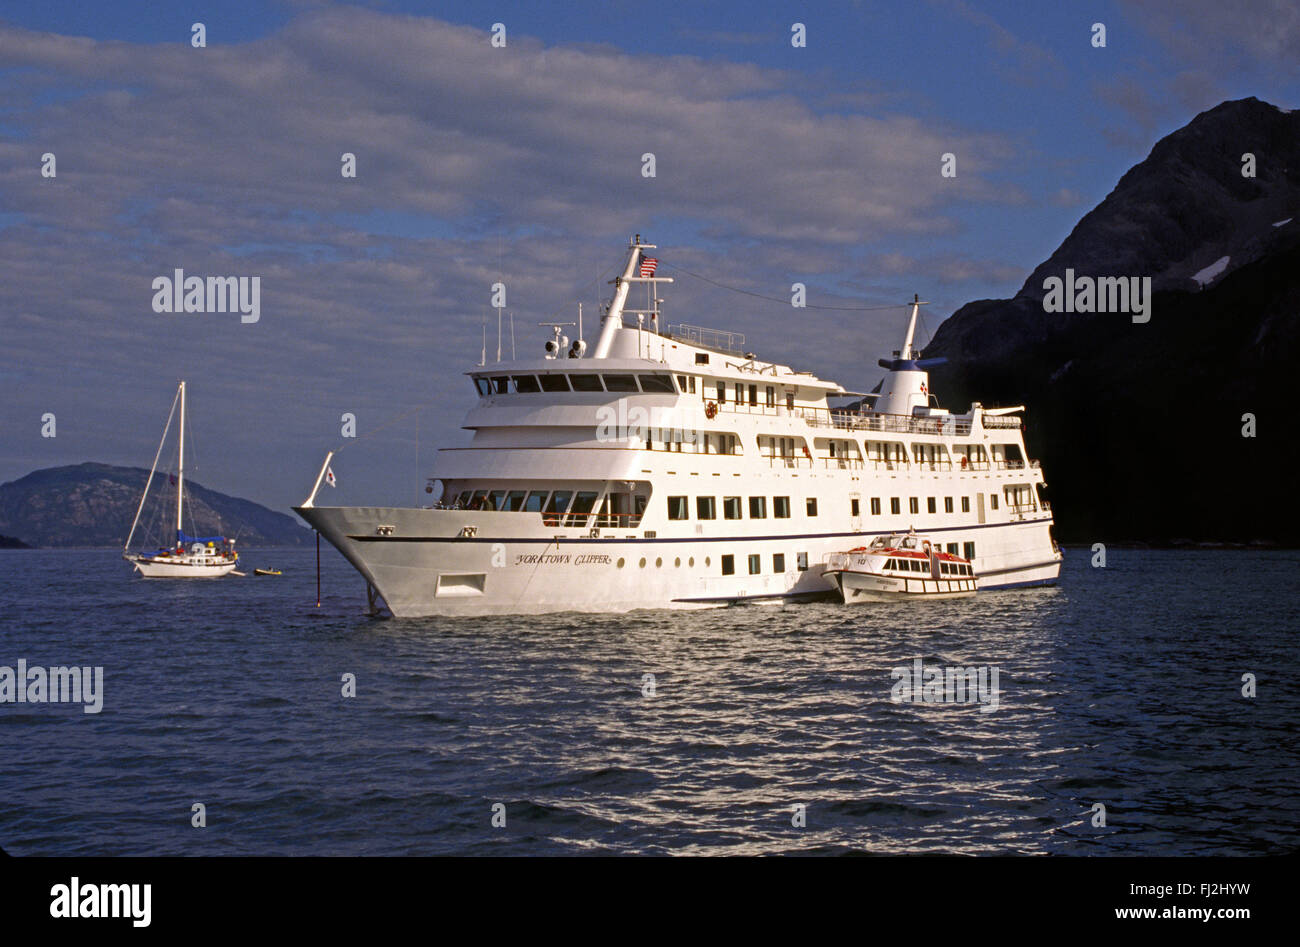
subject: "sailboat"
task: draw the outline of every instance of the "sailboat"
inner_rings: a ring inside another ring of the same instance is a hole
[[[186,383],[181,380],[140,503],[123,551],[123,556],[144,578],[217,578],[234,572],[238,562],[238,554],[234,548],[234,541],[221,536],[191,537],[184,533],[182,523],[184,500],[184,475]],[[177,476],[176,535],[175,544],[150,553],[130,553],[131,542],[140,519],[167,435],[178,405],[180,417]]]

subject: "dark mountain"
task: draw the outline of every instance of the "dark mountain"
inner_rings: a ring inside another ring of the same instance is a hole
[[[1289,428],[1290,379],[1300,348],[1300,116],[1252,99],[1223,103],[1157,143],[1147,159],[1132,168],[1010,300],[982,300],[965,305],[940,326],[925,355],[947,357],[950,363],[932,370],[933,387],[947,403],[1026,404],[1029,448],[1044,461],[1058,522],[1057,534],[1063,541],[1192,541],[1300,543],[1300,525],[1289,482],[1300,458]],[[1050,313],[1043,310],[1044,280],[1070,269],[1087,276],[1152,277],[1151,321],[1137,325],[1127,313]],[[1223,273],[1201,287],[1192,275],[1229,256]],[[1256,178],[1242,177],[1242,154],[1255,155]],[[1255,416],[1256,437],[1243,437],[1245,414]]]
[[[34,546],[121,546],[128,535],[149,471],[85,462],[79,465],[42,469],[0,486],[0,533],[11,534]],[[289,515],[276,512],[250,501],[222,494],[186,479],[185,529],[191,531],[191,522],[205,535],[216,533],[238,538],[240,546],[295,545],[309,541],[311,534]],[[174,502],[174,487],[169,487],[167,474],[155,474],[149,500],[132,545],[139,545],[149,538],[156,543],[174,539],[174,508],[162,504]]]
[[[22,541],[12,537],[0,535],[0,549],[23,549],[32,548],[27,544]]]

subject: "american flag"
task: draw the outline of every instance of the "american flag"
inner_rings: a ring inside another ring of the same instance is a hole
[[[639,272],[640,277],[645,278],[653,277],[659,261],[655,258],[646,257],[642,259]]]

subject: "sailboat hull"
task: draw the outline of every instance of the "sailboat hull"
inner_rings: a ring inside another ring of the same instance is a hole
[[[166,560],[143,557],[126,557],[143,578],[186,578],[205,579],[222,577],[232,572],[236,568],[237,562],[213,560],[208,562],[186,560],[177,558]]]

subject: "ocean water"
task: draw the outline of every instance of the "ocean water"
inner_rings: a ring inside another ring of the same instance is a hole
[[[845,607],[830,603],[600,616],[570,614],[529,618],[381,620],[364,615],[364,583],[331,548],[322,550],[325,600],[316,608],[313,549],[247,551],[248,566],[279,566],[284,576],[195,582],[140,581],[114,551],[0,551],[0,666],[103,666],[103,710],[94,715],[68,704],[0,704],[0,846],[17,855],[220,855],[689,853],[1256,854],[1294,851],[1300,832],[1300,670],[1297,659],[1299,552],[1109,550],[1107,568],[1091,569],[1088,550],[1071,549],[1057,588],[983,593],[971,600]],[[998,669],[997,703],[916,703],[891,700],[895,670],[919,659],[927,666]],[[342,696],[344,674],[356,675],[356,697]],[[1256,697],[1241,694],[1246,673],[1256,675]],[[205,806],[206,827],[191,825],[194,804]],[[1096,803],[1105,807],[1105,826],[1094,825]]]

